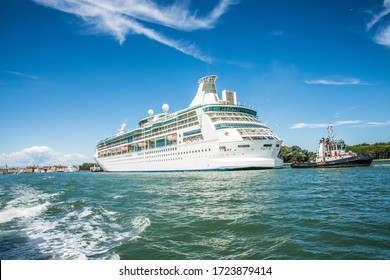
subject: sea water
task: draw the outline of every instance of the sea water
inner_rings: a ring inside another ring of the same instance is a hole
[[[0,175],[0,259],[214,259],[390,259],[390,163],[383,162],[367,167],[328,169],[293,169],[286,167],[279,169],[244,171],[149,173],[59,173]]]

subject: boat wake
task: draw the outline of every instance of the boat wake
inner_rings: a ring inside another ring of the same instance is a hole
[[[133,225],[134,229],[132,234],[133,236],[129,239],[131,240],[135,240],[140,238],[141,233],[145,231],[147,227],[149,227],[151,223],[149,219],[142,216],[141,216],[134,218],[131,223]]]
[[[2,208],[0,208],[0,225],[1,229],[0,238],[1,243],[5,245],[0,251],[1,259],[120,259],[115,248],[130,240],[139,239],[145,230],[151,223],[148,217],[140,216],[126,217],[114,211],[110,211],[101,206],[89,206],[83,201],[79,202],[69,201],[65,203],[56,198],[61,193],[51,194],[39,192],[28,186],[21,186],[13,191],[14,198]],[[129,227],[125,228],[119,225],[127,218]],[[19,242],[15,242],[15,235]]]
[[[47,202],[43,203],[45,204],[38,205],[31,207],[24,207],[16,208],[8,207],[1,212],[0,213],[0,224],[9,222],[10,221],[17,218],[21,219],[26,218],[30,218],[36,216],[38,216],[46,211],[47,211],[47,206],[51,205]]]
[[[24,220],[32,218],[40,215],[45,212],[50,204],[47,200],[51,197],[51,195],[45,194],[40,193],[27,186],[21,185],[14,189],[14,198],[10,201],[1,209],[0,214],[0,224],[6,223],[16,219]]]

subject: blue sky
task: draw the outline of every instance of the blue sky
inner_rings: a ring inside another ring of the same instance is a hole
[[[218,74],[217,87],[219,92],[225,89],[237,91],[239,101],[257,109],[259,118],[278,134],[288,146],[297,145],[312,151],[316,151],[319,138],[326,135],[325,125],[331,122],[335,125],[336,137],[345,139],[348,144],[390,142],[390,0],[320,0],[316,1],[304,0],[215,0],[180,1],[124,0],[1,0],[0,6],[0,115],[2,122],[0,133],[0,167],[6,164],[17,166],[32,164],[72,164],[91,161],[96,142],[115,133],[125,118],[129,128],[135,127],[139,119],[147,116],[148,108],[160,113],[162,104],[169,103],[171,112],[187,107],[195,95],[198,79],[209,74]]]

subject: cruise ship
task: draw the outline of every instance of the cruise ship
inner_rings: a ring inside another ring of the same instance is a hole
[[[223,90],[221,98],[217,95],[216,84],[217,75],[210,75],[200,79],[197,93],[188,108],[171,113],[167,104],[162,105],[162,113],[156,114],[150,109],[147,116],[139,121],[138,128],[127,130],[125,121],[121,126],[117,134],[98,142],[94,159],[104,171],[113,172],[177,171],[226,170],[273,168],[282,166],[282,160],[277,157],[281,147],[282,141],[272,130],[259,120],[256,110],[248,106],[239,105],[236,92]]]

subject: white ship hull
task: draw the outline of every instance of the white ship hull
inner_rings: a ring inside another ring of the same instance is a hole
[[[140,120],[138,128],[127,132],[125,123],[118,133],[99,142],[96,149],[95,160],[104,171],[115,172],[170,171],[223,170],[273,168],[282,166],[282,160],[277,158],[282,142],[279,137],[257,118],[257,113],[253,108],[239,105],[236,99],[236,92],[224,91],[221,100],[217,95],[215,87],[216,76],[208,76],[200,80],[197,94],[189,107],[171,114],[168,113],[169,107],[166,103],[163,107],[164,113],[153,116],[153,111],[149,110],[149,117]]]
[[[209,142],[189,144],[174,148],[163,148],[142,152],[122,155],[118,155],[102,159],[95,158],[98,164],[106,171],[128,172],[129,171],[137,172],[146,171],[189,171],[212,170],[226,170],[249,169],[272,168],[280,167],[283,163],[281,159],[277,158],[277,150],[270,148],[263,148],[263,143],[257,143],[254,141],[247,141],[253,143],[244,143],[250,147],[238,148],[243,142],[232,142],[226,145],[226,152],[219,149],[220,144],[216,141],[209,141]],[[274,146],[281,143],[281,141],[265,141]]]

